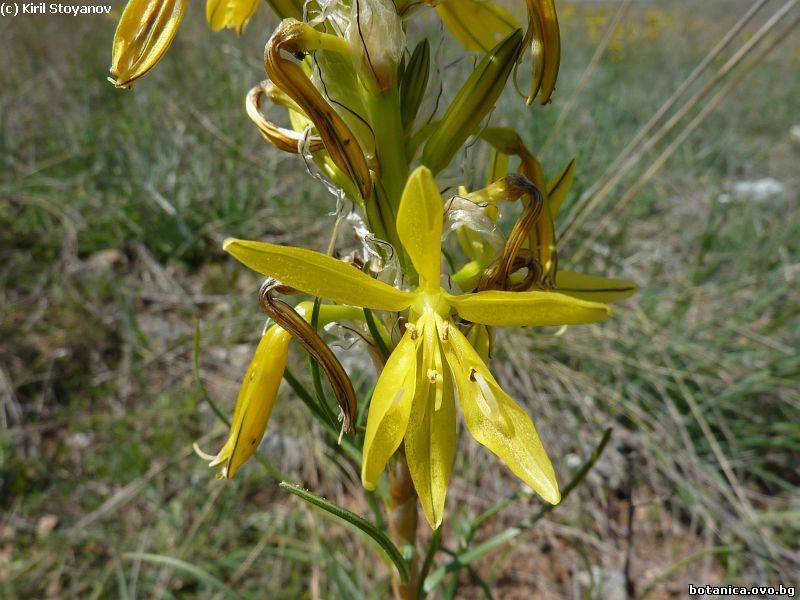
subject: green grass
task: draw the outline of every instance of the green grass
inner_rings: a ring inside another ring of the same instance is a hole
[[[4,597],[211,597],[227,585],[243,597],[349,597],[385,597],[387,573],[358,537],[278,489],[255,462],[223,485],[190,450],[194,440],[207,452],[217,449],[225,433],[194,387],[192,372],[193,321],[202,319],[201,365],[204,382],[226,411],[231,409],[236,387],[262,323],[255,296],[259,281],[225,258],[218,247],[226,235],[319,246],[331,222],[332,200],[309,177],[297,176],[298,162],[267,147],[243,113],[244,93],[264,76],[259,57],[269,23],[262,9],[243,38],[209,33],[195,9],[166,60],[131,92],[116,91],[104,81],[114,25],[112,21],[42,18],[5,22],[0,48],[11,60],[0,73],[0,395],[6,427],[0,433],[0,593]],[[685,593],[685,582],[788,583],[800,537],[796,506],[800,436],[798,280],[798,150],[788,130],[800,121],[800,81],[793,77],[798,49],[796,37],[776,51],[700,129],[592,247],[581,247],[596,218],[562,251],[564,265],[636,279],[643,291],[602,325],[554,332],[501,332],[495,369],[509,393],[527,405],[565,483],[608,425],[615,427],[611,445],[582,487],[520,543],[475,565],[501,597],[531,589],[540,594],[567,595],[577,580],[585,591],[598,585],[576,575],[593,567],[621,572],[627,548],[625,518],[631,489],[636,507],[632,575],[638,591],[695,551],[729,546],[742,551],[712,551],[659,583],[658,591]],[[684,2],[669,5],[674,19],[655,39],[625,36],[603,60],[544,162],[550,173],[577,154],[578,174],[573,198],[589,185],[739,14],[742,2]],[[284,386],[262,452],[290,478],[362,515],[370,514],[356,475],[335,465],[303,406]],[[545,139],[593,51],[587,22],[600,8],[580,7],[564,24],[565,60],[554,106],[526,110],[508,95],[494,122],[520,125],[534,148]],[[448,544],[463,517],[478,515],[519,485],[467,436],[462,436],[449,499]],[[787,192],[766,201],[742,198],[719,202],[729,183],[766,177],[779,179]],[[483,535],[495,533],[539,509],[537,501],[521,500],[505,511]],[[142,552],[184,561],[193,568],[143,559]],[[480,591],[465,573],[462,590],[471,598]],[[644,19],[647,6],[628,15],[635,28]],[[306,381],[304,357],[297,353],[292,363]],[[472,153],[469,163],[481,174],[481,153]],[[681,25],[689,11],[698,28]],[[583,249],[579,265],[568,258]]]

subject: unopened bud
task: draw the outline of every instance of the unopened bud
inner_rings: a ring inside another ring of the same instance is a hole
[[[134,81],[145,74],[155,66],[168,49],[179,27],[184,15],[188,0],[130,0],[123,13],[116,30],[112,50],[111,82],[117,87],[124,88],[130,87]]]
[[[436,129],[427,142],[423,152],[423,163],[436,174],[447,166],[466,140],[478,127],[480,123],[492,109],[503,90],[507,79],[518,57],[522,41],[522,30],[517,30],[498,44],[491,52],[486,54],[461,88]]]
[[[426,37],[415,48],[410,59],[403,72],[400,88],[400,99],[402,123],[405,130],[409,130],[413,124],[423,99],[427,87],[430,71],[430,46]]]
[[[241,35],[247,23],[254,13],[259,3],[259,0],[207,0],[206,7],[206,18],[210,28],[214,31],[218,31],[224,28],[234,29],[237,34]]]

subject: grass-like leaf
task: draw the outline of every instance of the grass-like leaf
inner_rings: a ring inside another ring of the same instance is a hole
[[[241,598],[236,592],[220,580],[204,570],[192,564],[177,558],[156,554],[136,552],[122,554],[124,558],[130,560],[139,560],[167,566],[190,575],[209,586],[214,588],[223,594],[226,598],[237,599]]]
[[[352,525],[374,540],[385,552],[397,569],[403,584],[407,583],[409,579],[409,571],[408,566],[400,551],[393,543],[386,534],[360,516],[305,489],[298,485],[284,481],[279,484],[281,488],[299,497],[305,501]]]

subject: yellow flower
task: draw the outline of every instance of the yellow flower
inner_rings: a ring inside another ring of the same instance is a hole
[[[262,337],[240,387],[232,421],[229,438],[219,452],[209,463],[210,468],[221,466],[220,477],[228,479],[232,478],[239,467],[255,453],[264,435],[288,359],[288,349],[292,336],[277,325],[272,325]]]
[[[246,462],[256,451],[264,435],[274,405],[287,363],[289,346],[293,336],[277,324],[267,328],[259,343],[239,389],[228,439],[216,456],[209,457],[209,467],[221,467],[220,478],[231,479],[240,466]],[[352,307],[324,305],[320,307],[319,324],[323,325],[335,321],[358,319],[364,313]],[[312,302],[302,302],[293,309],[306,321],[310,320],[313,306]]]
[[[399,290],[327,255],[305,249],[228,238],[223,247],[245,265],[305,293],[364,308],[397,312],[409,309],[408,326],[378,379],[370,406],[363,452],[362,481],[366,489],[374,489],[389,459],[403,442],[410,471],[428,523],[435,529],[442,523],[445,499],[456,443],[455,391],[469,431],[476,440],[491,450],[518,476],[550,503],[558,503],[560,495],[554,471],[530,418],[498,385],[481,358],[451,320],[453,311],[470,322],[492,326],[533,326],[574,324],[596,322],[610,315],[610,308],[602,304],[551,291],[506,292],[497,290],[453,296],[440,286],[441,243],[443,224],[443,203],[431,171],[422,166],[410,175],[398,211],[396,231],[419,276],[419,286],[413,291]]]
[[[137,79],[153,68],[168,49],[179,27],[184,15],[188,0],[130,0],[123,12],[115,33],[112,51],[111,81],[116,87],[127,88]]]

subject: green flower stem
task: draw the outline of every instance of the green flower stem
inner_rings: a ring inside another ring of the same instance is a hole
[[[396,231],[396,216],[409,171],[405,145],[406,133],[403,129],[399,98],[399,90],[397,86],[379,95],[367,94],[366,98],[375,139],[378,174],[375,182],[376,192],[374,199],[389,241],[399,254],[400,261],[405,273],[414,273],[413,268],[408,257],[399,241]]]
[[[395,87],[380,95],[367,97],[369,111],[376,144],[376,152],[380,167],[380,182],[387,195],[393,215],[396,215],[408,175],[409,169],[405,154],[405,132],[402,125],[398,89]]]

